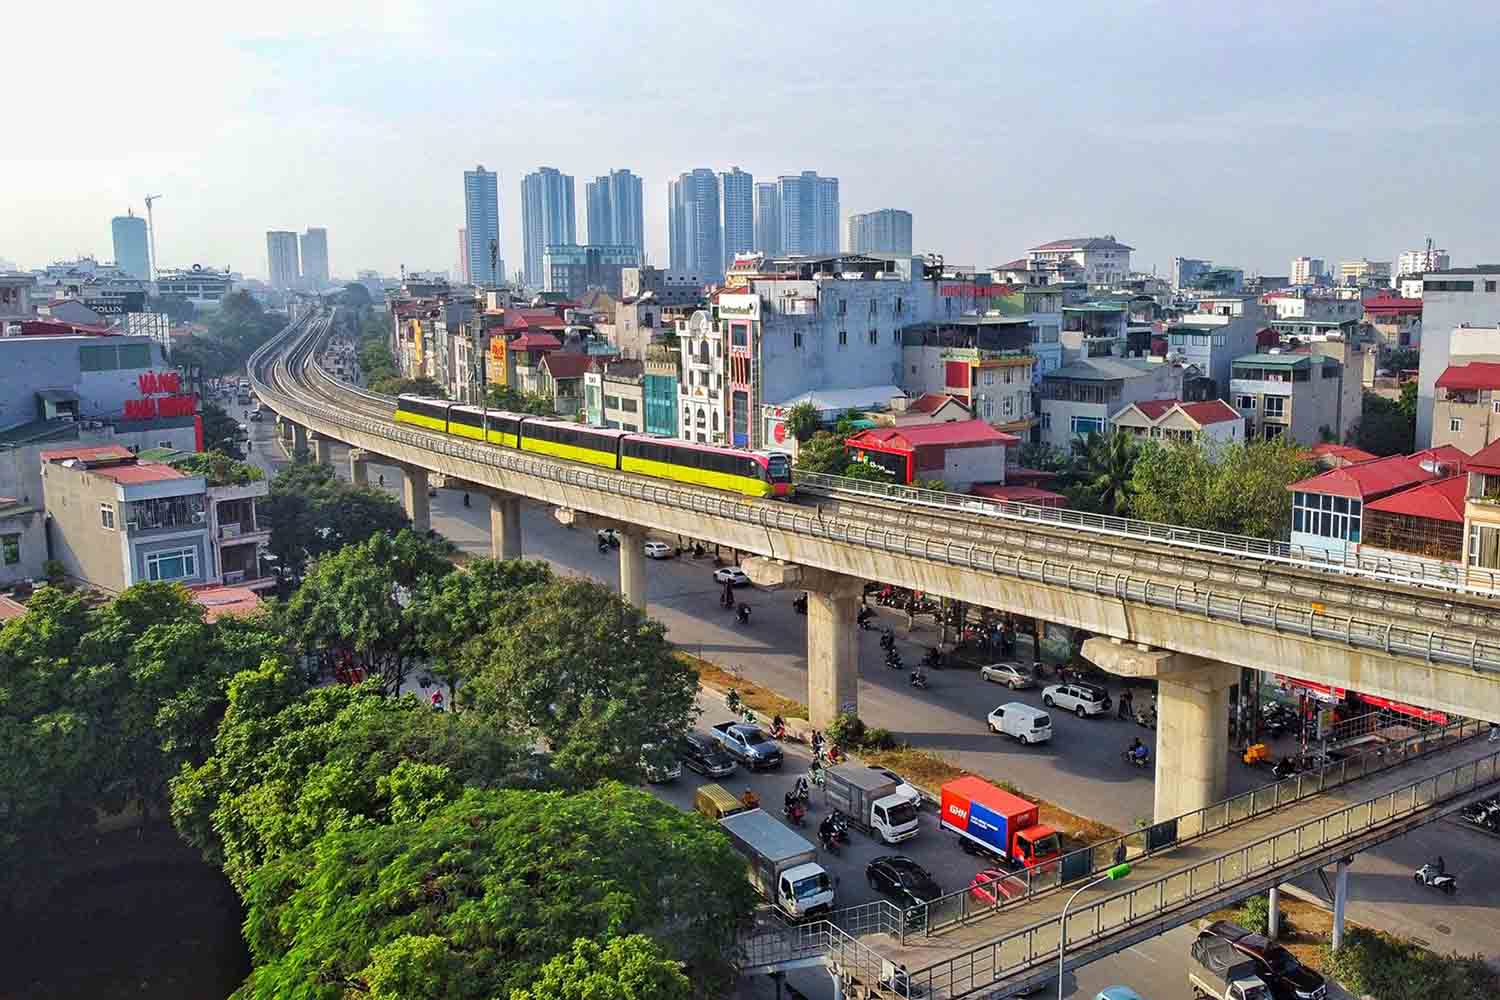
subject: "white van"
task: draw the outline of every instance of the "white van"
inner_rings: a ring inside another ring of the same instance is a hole
[[[1031,744],[1049,741],[1052,735],[1050,715],[1045,711],[1020,702],[1011,702],[999,706],[989,713],[987,719],[990,732],[1009,735],[1025,744]]]

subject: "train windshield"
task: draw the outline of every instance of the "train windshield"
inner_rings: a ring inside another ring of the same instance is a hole
[[[767,459],[767,471],[769,479],[772,483],[789,482],[791,478],[791,465],[789,455],[777,452],[768,454]]]

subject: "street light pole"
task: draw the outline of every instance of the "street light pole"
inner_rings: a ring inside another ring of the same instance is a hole
[[[1130,873],[1132,866],[1128,863],[1121,863],[1110,868],[1100,875],[1080,886],[1069,898],[1063,907],[1059,930],[1058,967],[1058,1000],[1063,1000],[1063,979],[1068,909],[1079,894],[1106,881],[1122,879]]]

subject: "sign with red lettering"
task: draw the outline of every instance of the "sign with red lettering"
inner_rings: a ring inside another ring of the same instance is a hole
[[[158,397],[149,396],[145,398],[124,401],[124,415],[127,420],[148,420],[160,417],[178,417],[191,416],[196,413],[196,397],[192,394]]]
[[[152,372],[142,373],[138,378],[138,386],[142,396],[164,395],[176,395],[181,389],[181,379],[179,373],[169,371],[160,373]]]

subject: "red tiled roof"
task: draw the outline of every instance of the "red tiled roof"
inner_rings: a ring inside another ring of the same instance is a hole
[[[1430,461],[1436,464],[1451,467],[1450,471],[1455,473],[1465,471],[1470,459],[1468,453],[1451,444],[1446,444],[1413,453],[1409,456],[1412,460],[1422,463]]]
[[[45,462],[53,462],[76,459],[86,462],[100,461],[114,459],[134,459],[134,453],[121,445],[107,445],[105,446],[86,446],[45,450],[40,453],[40,459]]]
[[[0,595],[0,621],[23,617],[26,613],[26,608],[9,596]]]
[[[1183,413],[1200,426],[1204,426],[1221,422],[1240,419],[1240,415],[1224,401],[1220,400],[1186,403],[1176,399],[1166,400],[1143,400],[1131,404],[1151,421],[1155,422],[1160,420],[1175,408],[1180,408]]]
[[[208,621],[214,621],[222,617],[244,615],[254,612],[260,605],[259,595],[252,589],[243,587],[210,585],[190,588],[195,601],[204,607]]]
[[[1419,298],[1407,298],[1390,295],[1384,295],[1363,301],[1363,306],[1366,313],[1390,313],[1394,314],[1407,313],[1421,314],[1423,309],[1423,300]]]
[[[1374,454],[1352,446],[1330,443],[1317,444],[1303,452],[1305,456],[1315,459],[1322,458],[1326,456],[1343,460],[1349,464],[1369,461],[1378,458]]]
[[[896,448],[913,449],[918,447],[938,445],[984,443],[1018,444],[1020,439],[1014,435],[999,431],[983,421],[976,419],[933,424],[918,424],[868,429],[851,436],[846,443],[857,448],[862,443],[881,444]]]
[[[977,484],[969,490],[972,495],[1000,501],[1033,504],[1044,506],[1062,506],[1066,499],[1063,495],[1034,487],[1021,485]]]
[[[513,339],[508,346],[513,349],[526,350],[556,350],[561,347],[561,343],[556,337],[546,333],[527,333]]]
[[[168,465],[157,463],[146,463],[89,468],[90,473],[108,478],[122,484],[134,484],[191,478]]]
[[[1436,384],[1438,388],[1466,390],[1500,389],[1500,363],[1470,362],[1463,365],[1449,365],[1437,379]]]
[[[1500,474],[1500,439],[1483,448],[1469,459],[1467,466],[1470,471],[1477,471],[1494,474]]]
[[[1154,421],[1159,419],[1173,407],[1178,404],[1179,400],[1172,399],[1168,400],[1141,400],[1131,404],[1150,420]]]
[[[1034,251],[1050,251],[1076,249],[1093,250],[1133,250],[1133,248],[1118,242],[1112,238],[1087,237],[1056,240],[1030,249]]]
[[[1343,466],[1289,485],[1287,490],[1339,496],[1362,500],[1381,497],[1403,488],[1435,478],[1434,474],[1422,468],[1417,462],[1406,456],[1397,455]]]
[[[997,266],[997,270],[1029,270],[1029,259],[1024,257],[1009,261],[1003,264]]]
[[[1455,475],[1447,478],[1433,481],[1372,501],[1366,505],[1366,510],[1460,523],[1464,522],[1467,487],[1467,475]]]
[[[967,411],[962,402],[952,395],[940,393],[924,393],[908,405],[907,412],[926,413],[931,413],[935,412],[949,402],[956,402]]]
[[[573,353],[554,352],[543,357],[542,364],[553,378],[573,378],[582,377],[588,370],[594,359],[592,355]]]
[[[1029,483],[1033,484],[1057,478],[1058,473],[1050,471],[1031,469],[1018,466],[1008,466],[1006,472],[1006,478],[1008,482],[1019,484]]]

